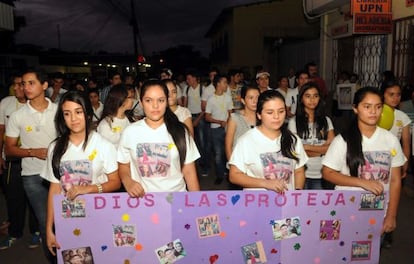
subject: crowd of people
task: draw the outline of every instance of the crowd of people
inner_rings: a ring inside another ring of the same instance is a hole
[[[26,206],[30,208],[30,231],[33,235],[31,246],[38,246],[41,240],[51,262],[60,246],[54,234],[54,219],[53,194],[64,194],[70,201],[82,194],[125,191],[132,197],[143,197],[146,192],[173,191],[198,191],[204,187],[199,184],[200,177],[215,177],[215,185],[221,185],[224,180],[229,182],[227,189],[250,189],[269,190],[281,193],[291,190],[336,188],[366,190],[376,195],[389,191],[389,203],[383,226],[383,232],[390,233],[395,229],[401,181],[407,174],[411,150],[410,119],[403,111],[398,110],[402,91],[395,79],[385,81],[381,88],[361,87],[355,94],[353,101],[353,113],[348,127],[335,136],[334,123],[328,115],[324,101],[328,93],[326,83],[317,75],[317,65],[309,62],[303,70],[280,77],[277,90],[269,87],[270,72],[258,71],[253,81],[243,80],[243,71],[232,69],[225,76],[214,68],[209,71],[207,82],[203,82],[196,70],[188,69],[182,82],[175,81],[172,70],[164,68],[156,78],[137,82],[130,75],[123,79],[120,73],[113,73],[109,79],[110,85],[98,90],[95,78],[90,78],[88,87],[76,82],[69,90],[64,88],[64,75],[56,74],[49,79],[40,71],[30,69],[12,77],[12,93],[0,102],[0,147],[5,150],[0,159],[2,173],[2,187],[7,201],[8,235],[0,245],[0,249],[8,249],[23,233]],[[386,129],[377,126],[384,103],[394,110],[393,126]]]

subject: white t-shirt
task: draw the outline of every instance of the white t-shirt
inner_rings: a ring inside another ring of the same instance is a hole
[[[67,90],[63,88],[60,88],[59,92],[54,101],[56,104],[59,103],[60,98],[63,94],[67,92]],[[54,91],[53,87],[48,87],[46,91],[46,96],[49,98],[51,98],[53,94],[53,90]]]
[[[9,119],[12,113],[16,111],[25,105],[27,104],[25,103],[20,103],[15,96],[8,96],[1,100],[0,105],[0,125],[4,125],[6,128]],[[4,151],[2,150],[1,149],[3,158],[5,158]],[[4,139],[5,138],[1,139],[4,140]]]
[[[281,88],[277,88],[276,91],[277,91],[283,95],[286,101],[287,92],[286,92]],[[288,90],[289,92],[289,89]]]
[[[64,191],[68,189],[68,186],[77,185],[87,185],[107,182],[108,180],[107,174],[110,174],[118,169],[117,160],[117,155],[115,147],[111,143],[95,132],[91,132],[85,150],[83,150],[83,142],[77,146],[69,142],[68,147],[64,155],[62,156],[59,169],[61,178],[60,180],[55,177],[53,173],[52,164],[53,151],[55,147],[55,141],[51,144],[48,150],[48,154],[45,165],[41,174],[41,177],[53,183],[61,183],[62,187]]]
[[[184,123],[184,121],[191,117],[191,113],[188,108],[177,105],[177,109],[174,112],[174,113],[177,117],[180,122]]]
[[[203,101],[207,102],[209,98],[213,96],[215,92],[215,88],[213,84],[212,83],[210,84],[204,88],[202,96],[202,101]]]
[[[306,169],[305,173],[307,178],[316,179],[322,179],[322,173],[321,171],[322,167],[322,157],[309,157],[308,163],[306,163]],[[314,128],[314,123],[309,123],[309,133],[308,138],[302,139],[302,145],[313,145],[320,146],[325,144],[326,140],[322,139],[318,139],[317,132]],[[297,134],[296,123],[296,118],[295,116],[289,120],[288,128],[293,133]],[[328,117],[326,117],[326,122],[328,123],[328,127],[327,131],[333,130],[332,120]]]
[[[185,92],[186,94],[183,96],[187,97],[187,106],[191,113],[194,114],[200,114],[198,113],[202,112],[201,107],[201,101],[202,95],[200,95],[203,91],[200,92],[201,86],[200,87],[199,83],[195,89],[193,87],[189,86],[188,89],[188,94],[187,91],[187,87]]]
[[[293,114],[297,113],[296,112],[298,102],[298,97],[299,91],[298,87],[294,88],[289,88],[285,98],[286,104],[286,106],[291,108],[290,112]]]
[[[295,136],[297,140],[295,147],[295,151],[299,160],[298,162],[292,159],[284,157],[281,152],[281,136],[274,140],[270,139],[264,135],[255,127],[247,132],[239,138],[230,158],[229,164],[236,166],[240,171],[249,175],[247,176],[264,179],[280,179],[284,180],[290,191],[295,189],[294,169],[295,170],[305,165],[308,160],[308,158],[303,148],[303,146],[299,137]]]
[[[117,148],[122,134],[126,127],[130,125],[130,123],[127,117],[120,119],[116,117],[114,117],[112,122],[108,121],[109,118],[102,119],[97,128],[97,132],[102,136],[113,144]]]
[[[369,138],[362,136],[362,149],[365,159],[365,164],[357,177],[364,177],[365,179],[380,180],[384,185],[384,190],[389,190],[390,174],[392,168],[401,166],[405,163],[406,159],[402,151],[399,141],[393,134],[386,130],[379,127],[377,127],[373,135]],[[350,170],[346,163],[346,159],[347,145],[341,135],[337,135],[333,140],[325,156],[322,161],[322,165],[326,166],[345,175],[350,175]],[[362,188],[345,186],[336,186],[336,189],[341,190],[363,190]]]
[[[392,127],[390,130],[390,132],[394,135],[400,140],[401,138],[403,128],[411,124],[412,121],[411,120],[406,113],[405,113],[401,111],[402,110],[394,109],[394,122]]]
[[[208,99],[205,112],[211,114],[212,118],[223,121],[227,121],[227,120],[229,116],[229,110],[233,110],[233,103],[231,97],[227,96],[226,94],[218,95],[214,94],[213,96]],[[220,124],[214,123],[210,123],[211,128],[216,128],[220,127]]]
[[[322,157],[310,157],[307,163],[307,167],[305,173],[307,178],[317,179],[321,179],[322,177],[321,171],[322,167]],[[321,140],[317,138],[317,132],[314,128],[314,123],[309,123],[308,130],[309,128],[309,134],[307,139],[301,139],[303,144],[310,145],[322,145],[326,143],[326,140]],[[288,127],[291,132],[297,134],[296,121],[296,117],[294,117],[289,120]],[[333,126],[332,122],[329,117],[326,116],[327,124],[327,131],[333,130]]]
[[[127,127],[121,137],[118,152],[118,162],[123,163],[130,163],[131,178],[140,183],[146,192],[182,191],[186,191],[186,184],[181,170],[178,150],[164,123],[159,128],[153,129],[146,124],[145,119],[136,122]],[[192,163],[200,157],[199,153],[192,137],[186,134],[187,151],[184,164]]]
[[[48,107],[43,112],[39,112],[31,106],[29,101],[21,108],[13,113],[10,118],[6,128],[6,136],[14,138],[20,137],[21,144],[21,148],[25,149],[32,148],[47,148],[52,141],[56,139],[57,135],[55,127],[54,120],[57,109],[57,105],[53,103],[48,98],[44,98],[48,101]],[[46,161],[33,157],[22,158],[22,176],[36,175],[40,173]]]
[[[203,101],[207,102],[209,98],[213,96],[215,92],[215,88],[213,84],[212,83],[205,87],[204,86],[202,97],[202,101]],[[224,94],[230,98],[231,98],[231,92],[229,86],[224,93]]]
[[[293,77],[288,77],[289,88],[294,88],[295,86],[296,80],[296,76],[291,76]]]
[[[93,107],[93,112],[94,112],[92,121],[96,122],[97,121],[101,118],[102,113],[103,109],[103,105],[99,100],[99,105],[97,109],[96,110],[93,106],[92,109]]]
[[[135,99],[133,101],[133,106],[132,104],[133,109],[133,113],[134,117],[143,117],[144,115],[144,113],[141,102],[139,100]]]

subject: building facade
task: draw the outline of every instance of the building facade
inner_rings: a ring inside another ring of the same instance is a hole
[[[253,76],[257,67],[262,67],[271,73],[273,78],[287,73],[290,66],[300,70],[309,61],[319,62],[319,21],[309,21],[303,16],[302,1],[298,0],[279,0],[231,7],[223,10],[209,29],[206,35],[211,41],[211,62],[224,72],[230,68],[242,68]]]

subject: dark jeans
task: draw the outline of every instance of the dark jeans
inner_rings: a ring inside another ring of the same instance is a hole
[[[208,172],[210,164],[211,142],[211,137],[210,124],[203,119],[201,119],[198,125],[199,126],[194,127],[194,138],[197,146],[200,153],[201,157],[199,160],[199,164],[202,170],[202,172]],[[198,114],[194,114],[196,115],[192,115],[192,120],[194,123],[194,121],[198,116]]]
[[[8,234],[12,237],[19,238],[23,236],[23,232],[25,224],[25,218],[28,201],[24,190],[21,173],[21,160],[6,161],[6,169],[3,176],[3,184],[6,201],[8,217],[10,224],[8,228]],[[32,207],[29,204],[29,229],[32,234],[39,231],[39,225],[33,211]]]
[[[46,222],[47,206],[48,192],[49,184],[42,178],[38,175],[31,175],[29,176],[22,176],[24,189],[25,189],[29,202],[33,209],[39,223],[39,227],[42,239],[42,244],[44,252],[50,263],[53,263],[55,260],[50,253],[47,247],[46,240]]]
[[[324,189],[323,185],[323,181],[322,179],[318,179],[306,178],[305,183],[304,189],[309,190],[322,190]]]
[[[225,156],[224,146],[225,134],[225,129],[221,127],[217,128],[211,128],[211,132],[213,144],[213,149],[215,161],[216,173],[216,178],[220,179],[224,179],[225,165],[226,161]]]

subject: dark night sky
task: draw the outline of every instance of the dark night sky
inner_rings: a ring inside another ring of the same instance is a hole
[[[16,14],[25,16],[27,25],[17,33],[16,40],[17,44],[26,43],[38,45],[47,48],[58,48],[57,25],[60,25],[61,49],[67,51],[90,51],[95,52],[101,50],[112,52],[124,52],[133,53],[132,29],[129,25],[130,9],[130,0],[19,0],[15,2]],[[203,37],[223,8],[236,5],[247,4],[264,1],[252,0],[134,0],[145,54],[148,55],[155,51],[163,50],[181,44],[193,45],[199,51],[208,56],[210,44],[208,39]]]

